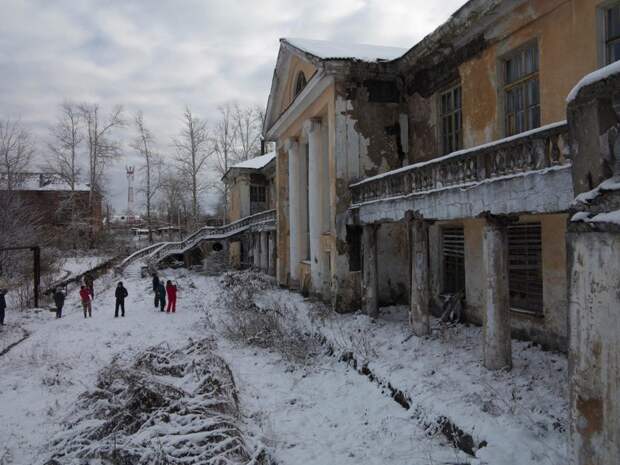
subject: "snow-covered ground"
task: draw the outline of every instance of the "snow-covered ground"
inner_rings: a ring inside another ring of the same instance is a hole
[[[111,256],[107,256],[89,256],[67,257],[61,260],[59,267],[61,271],[53,278],[56,280],[62,280],[82,274],[104,263],[112,258]]]
[[[347,465],[352,464],[421,465],[454,463],[475,464],[560,464],[564,433],[555,430],[551,419],[557,415],[557,430],[564,430],[565,394],[560,382],[567,366],[562,356],[546,353],[522,343],[515,344],[515,370],[511,373],[489,373],[480,366],[477,328],[458,328],[428,339],[411,338],[397,308],[389,310],[388,317],[374,322],[362,315],[317,316],[314,305],[296,294],[272,288],[263,292],[261,299],[282,299],[299,314],[301,324],[326,336],[326,350],[304,363],[289,360],[276,350],[256,348],[226,339],[217,321],[227,312],[221,280],[181,270],[165,271],[163,278],[176,280],[180,288],[176,315],[157,312],[153,307],[150,279],[142,279],[130,270],[123,280],[129,291],[126,318],[113,318],[113,292],[117,279],[111,273],[98,280],[92,320],[83,318],[75,291],[69,294],[63,319],[57,321],[50,311],[7,313],[8,326],[0,334],[0,342],[23,328],[31,335],[0,358],[0,464],[42,464],[48,456],[49,441],[61,431],[60,423],[74,407],[81,392],[94,388],[98,372],[118,356],[127,358],[163,341],[171,347],[183,346],[189,338],[214,337],[219,355],[229,363],[239,390],[244,427],[251,432],[256,442],[265,444],[279,464]],[[442,414],[489,446],[480,449],[475,459],[452,447],[440,433],[431,434],[434,420]],[[378,377],[389,381],[407,394],[413,408],[405,409],[392,399],[389,392],[336,357],[327,354],[327,344],[339,351],[350,351]],[[541,445],[546,443],[547,453],[541,453]]]

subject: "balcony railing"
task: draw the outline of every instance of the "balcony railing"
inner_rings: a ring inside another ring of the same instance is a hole
[[[360,181],[350,185],[353,205],[429,192],[452,187],[473,185],[488,180],[512,176],[527,172],[543,170],[551,167],[569,164],[568,127],[564,121],[472,148],[463,150],[435,159],[414,164]]]
[[[276,216],[276,210],[268,210],[252,215],[243,218],[234,222],[218,227],[204,227],[199,229],[182,241],[176,242],[165,242],[154,244],[138,251],[125,259],[118,268],[122,269],[131,263],[143,259],[149,263],[155,263],[170,255],[182,253],[194,247],[204,240],[223,240],[245,231],[253,227],[263,227],[275,224]]]

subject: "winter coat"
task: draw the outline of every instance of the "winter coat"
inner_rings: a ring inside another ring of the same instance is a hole
[[[152,288],[154,292],[157,292],[159,289],[160,282],[158,277],[156,276],[154,276],[152,282]]]
[[[121,302],[123,302],[126,297],[128,296],[128,292],[126,288],[123,286],[119,287],[117,287],[115,293],[116,301]]]
[[[79,294],[82,301],[82,302],[86,302],[86,303],[91,301],[91,292],[89,288],[82,288],[84,289],[80,289]]]
[[[166,289],[163,283],[160,283],[159,286],[159,294],[160,300],[165,301],[166,299]]]
[[[2,310],[6,309],[6,301],[5,296],[6,292],[2,291],[0,291],[0,310]]]
[[[176,300],[177,292],[177,286],[173,284],[171,284],[166,286],[167,296],[169,301],[171,301]]]
[[[62,292],[55,292],[54,295],[54,301],[56,305],[57,308],[59,308],[63,306],[64,305],[65,297],[64,293]]]

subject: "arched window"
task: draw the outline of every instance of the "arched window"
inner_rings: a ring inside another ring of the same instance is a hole
[[[307,83],[306,78],[303,72],[301,71],[297,74],[297,78],[295,86],[295,96],[297,96],[305,87]]]

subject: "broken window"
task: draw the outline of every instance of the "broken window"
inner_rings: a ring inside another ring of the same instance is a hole
[[[304,73],[300,71],[297,76],[295,87],[295,97],[305,88],[307,83],[306,78]]]
[[[349,271],[361,271],[362,265],[361,239],[362,235],[362,226],[355,226],[347,225],[347,234],[346,236],[348,249],[349,267]]]
[[[620,4],[616,5],[605,9],[605,54],[606,64],[608,64],[620,60]]]
[[[460,149],[462,146],[461,140],[462,136],[461,95],[461,86],[457,85],[440,94],[440,116],[441,138],[442,153],[447,154]]]
[[[508,228],[509,292],[511,308],[541,314],[543,310],[542,250],[541,223],[524,223],[511,225]]]
[[[506,135],[508,136],[536,128],[540,126],[540,103],[539,80],[539,61],[537,45],[534,44],[520,50],[504,61],[505,95],[505,121]]]
[[[465,286],[464,240],[464,227],[446,227],[442,229],[443,270],[443,293],[454,294],[464,290]]]

